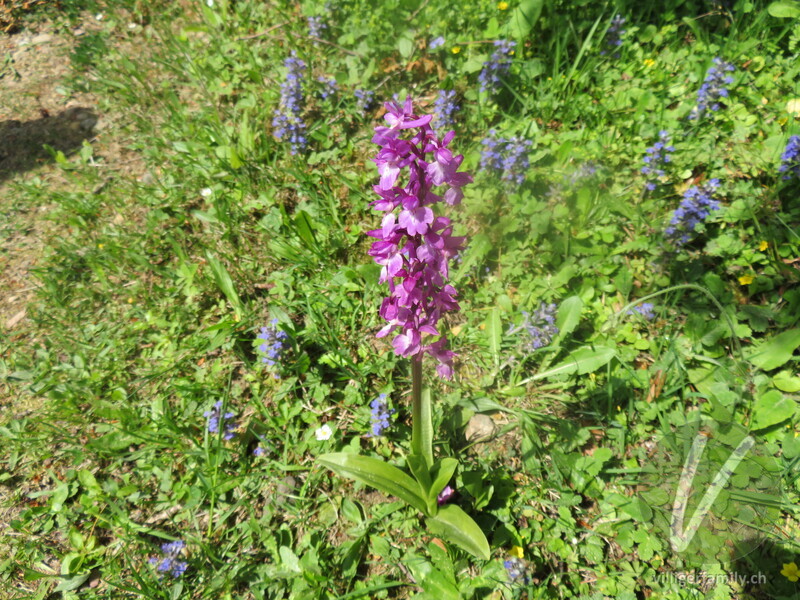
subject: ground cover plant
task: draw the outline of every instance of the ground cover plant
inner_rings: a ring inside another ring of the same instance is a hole
[[[0,598],[669,598],[798,598],[800,461],[800,286],[800,6],[795,2],[501,2],[495,3],[194,1],[145,3],[117,0],[57,14],[36,11],[16,25],[34,31],[45,20],[73,38],[62,95],[93,94],[101,118],[117,114],[118,128],[64,149],[44,148],[50,159],[2,175],[2,236],[13,242],[22,223],[47,219],[48,234],[30,278],[37,294],[22,316],[7,318],[1,344]],[[119,169],[102,136],[123,136],[138,171]],[[11,52],[0,75],[0,95],[17,74]]]

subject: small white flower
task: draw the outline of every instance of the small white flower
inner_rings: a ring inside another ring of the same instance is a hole
[[[211,196],[213,192],[214,191],[210,188],[206,187],[207,188],[203,188],[200,192],[200,194],[203,198],[207,198]]]
[[[213,7],[214,3],[214,0],[206,0],[206,5],[209,7]]]
[[[138,25],[134,22],[130,22],[127,26],[129,30],[131,30],[136,29]]]
[[[331,427],[327,424],[326,424],[319,428],[315,432],[315,436],[318,441],[326,441],[330,439],[333,433]]]
[[[98,13],[95,15],[95,19],[98,21],[99,21],[103,20],[104,16],[104,14],[102,13]]]

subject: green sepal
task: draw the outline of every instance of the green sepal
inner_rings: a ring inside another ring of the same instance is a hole
[[[456,505],[451,504],[440,507],[436,515],[426,519],[426,524],[430,532],[459,547],[480,559],[489,560],[490,556],[489,544],[483,532],[475,521]]]
[[[329,468],[339,475],[350,478],[375,488],[388,494],[398,497],[424,514],[428,514],[426,499],[419,491],[419,484],[407,474],[398,468],[378,459],[349,453],[329,453],[318,457],[317,462]]]

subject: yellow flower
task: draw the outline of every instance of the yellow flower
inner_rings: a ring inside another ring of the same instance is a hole
[[[451,51],[453,54],[457,54],[460,53],[461,49],[459,46],[456,46],[452,48]]]
[[[761,241],[759,245],[759,250],[763,252],[764,251],[769,247],[769,243],[766,241]]]
[[[655,60],[650,58],[648,58],[643,61],[645,68],[649,68],[653,66],[655,64]]]
[[[746,275],[739,277],[738,280],[741,285],[749,285],[753,283],[754,279],[755,278],[751,275]]]
[[[98,249],[102,249],[104,248],[104,244],[100,243],[96,245]]]
[[[786,577],[790,582],[797,582],[800,578],[800,570],[794,562],[786,564],[782,564],[783,568],[780,573]]]
[[[509,554],[513,557],[517,557],[515,558],[522,559],[524,556],[524,552],[522,548],[518,546],[514,546],[510,549]]]
[[[508,2],[502,1],[497,4],[497,8],[502,11],[506,10],[509,6]]]

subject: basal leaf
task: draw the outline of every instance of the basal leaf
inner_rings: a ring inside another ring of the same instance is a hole
[[[779,0],[770,4],[767,9],[770,15],[777,18],[788,18],[795,19],[800,18],[800,3],[795,0]]]
[[[533,381],[561,375],[574,374],[580,375],[592,372],[605,365],[616,355],[615,348],[598,346],[599,347],[586,347],[580,348],[574,352],[566,359],[557,365],[545,371],[533,375],[529,380]]]
[[[212,271],[213,276],[218,286],[231,304],[238,315],[242,313],[242,304],[229,273],[222,263],[211,253],[207,251],[206,258],[208,263]]]
[[[544,0],[522,0],[510,16],[508,28],[510,37],[520,40],[526,38],[537,22],[541,14],[544,2]]]
[[[437,500],[438,496],[452,478],[459,462],[453,458],[444,458],[435,464],[430,473],[432,480],[429,490],[428,504],[433,502],[434,506],[438,505]]]
[[[455,584],[449,580],[445,574],[425,560],[416,560],[412,559],[405,562],[409,568],[415,579],[424,591],[423,597],[439,600],[461,600],[461,596]]]
[[[423,513],[428,514],[427,506],[425,500],[419,492],[418,483],[407,474],[399,469],[379,459],[346,453],[328,453],[317,458],[317,462],[329,468],[338,474],[358,481],[399,498]]]
[[[764,370],[772,370],[784,364],[790,360],[794,351],[800,344],[800,329],[793,329],[779,334],[764,344],[758,347],[749,357],[750,362],[757,367]]]
[[[436,516],[426,519],[427,528],[434,534],[470,553],[480,559],[489,560],[490,556],[489,544],[483,532],[474,520],[456,505],[450,504],[440,508]]]
[[[753,415],[752,428],[755,430],[766,428],[782,422],[792,417],[797,409],[797,403],[792,399],[785,396],[778,390],[771,390],[757,398],[753,406]]]
[[[572,332],[578,325],[583,307],[583,301],[576,295],[566,299],[560,303],[556,320],[556,325],[559,330],[559,336],[562,338]]]
[[[296,232],[306,246],[310,249],[316,251],[320,249],[314,233],[313,222],[309,214],[303,210],[299,210],[296,215],[293,221],[294,227]]]

